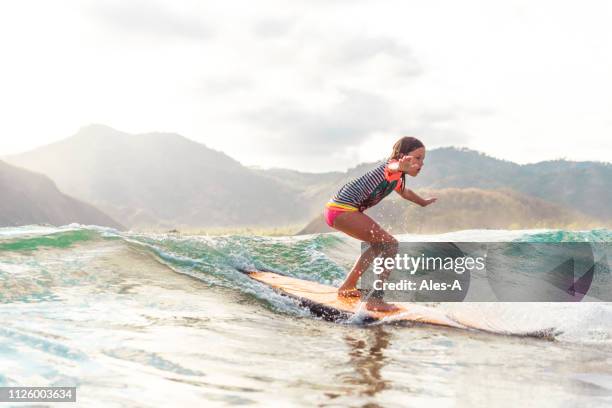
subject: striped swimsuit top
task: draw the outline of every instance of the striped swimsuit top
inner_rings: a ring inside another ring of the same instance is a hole
[[[389,159],[383,162],[375,168],[369,171],[362,176],[351,181],[344,185],[340,189],[327,204],[327,207],[337,208],[352,211],[362,211],[375,205],[394,190],[401,191],[402,187],[402,171],[392,172],[388,169],[388,165],[396,160]]]

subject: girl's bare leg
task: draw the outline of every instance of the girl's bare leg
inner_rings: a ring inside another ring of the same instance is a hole
[[[371,264],[374,258],[380,255],[380,247],[373,245],[363,252],[357,260],[351,270],[338,290],[339,295],[344,296],[360,296],[360,292],[356,288],[357,283],[361,275]]]
[[[333,227],[357,239],[371,243],[370,248],[360,255],[353,267],[340,287],[338,292],[340,296],[356,296],[356,285],[358,280],[361,275],[371,264],[374,258],[384,252],[384,255],[390,257],[394,256],[397,250],[397,240],[383,229],[377,223],[364,213],[355,211],[356,212],[345,212],[340,214],[335,218]],[[376,299],[370,298],[366,306],[369,310],[388,311],[398,310],[396,306],[386,303],[380,299]]]

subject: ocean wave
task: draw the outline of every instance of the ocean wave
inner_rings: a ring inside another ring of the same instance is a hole
[[[0,303],[61,301],[63,291],[81,287],[85,283],[94,284],[97,293],[129,293],[129,285],[118,284],[116,275],[110,272],[124,261],[121,254],[108,255],[94,268],[88,265],[86,255],[79,248],[89,248],[92,254],[101,258],[106,244],[111,243],[140,253],[178,273],[192,277],[212,288],[224,289],[247,296],[276,311],[295,316],[304,316],[309,314],[291,300],[248,278],[236,269],[254,269],[274,271],[297,278],[338,286],[359,253],[359,242],[336,233],[293,237],[268,237],[235,235],[221,236],[185,236],[177,234],[156,234],[119,231],[92,226],[71,225],[63,228],[42,227],[23,227],[15,229],[2,229],[0,235],[0,283],[3,287]],[[612,341],[612,311],[609,304],[592,304],[571,309],[574,305],[554,307],[538,306],[538,324],[564,326],[570,340]],[[578,231],[466,231],[427,237],[426,240],[487,241],[568,242],[583,242],[604,243],[612,240],[612,232],[608,230]],[[534,321],[529,313],[513,314],[512,310],[524,310],[523,306],[514,308],[508,304],[481,306],[490,316],[506,319],[512,325],[527,326]],[[458,313],[463,306],[448,304],[449,313]],[[78,257],[67,256],[63,251],[81,251]],[[407,235],[401,239],[417,241],[421,236]],[[573,315],[571,322],[566,318]],[[593,330],[586,330],[586,324]]]

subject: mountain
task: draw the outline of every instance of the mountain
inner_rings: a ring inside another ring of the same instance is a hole
[[[347,173],[339,172],[313,173],[308,173],[285,169],[259,169],[255,168],[252,170],[261,175],[291,187],[295,189],[296,199],[302,204],[304,213],[311,217],[319,212],[323,205],[329,198],[332,193],[336,191],[340,183],[346,180]]]
[[[10,163],[47,175],[56,182],[61,191],[93,204],[126,226],[133,228],[215,228],[252,226],[266,228],[307,223],[321,214],[325,202],[345,183],[374,167],[377,163],[361,163],[345,172],[308,173],[285,169],[261,169],[245,167],[227,155],[173,133],[128,134],[103,125],[92,125],[83,128],[72,137],[22,154],[6,157]],[[601,225],[609,225],[612,217],[612,164],[596,162],[574,162],[561,160],[522,165],[494,158],[472,150],[449,147],[429,150],[421,174],[415,178],[407,177],[407,186],[419,192],[423,189],[445,190],[460,189],[477,189],[482,196],[486,190],[505,191],[506,204],[518,206],[517,197],[524,200],[540,198],[532,207],[554,205],[556,216],[580,219],[599,220]],[[478,227],[483,229],[499,224],[492,220]],[[522,212],[525,218],[537,223],[531,212]],[[458,216],[460,208],[448,208],[450,212]],[[511,190],[518,194],[514,199],[508,198]],[[447,197],[454,200],[460,194],[456,192]],[[489,204],[503,213],[502,207]],[[445,208],[441,202],[436,204],[437,208]],[[511,217],[513,223],[521,221]]]
[[[612,220],[612,208],[609,204],[612,200],[612,164],[597,162],[575,162],[564,160],[549,161],[523,165],[494,158],[482,153],[464,148],[447,147],[428,150],[425,162],[425,166],[417,178],[406,177],[407,187],[418,191],[423,188],[435,189],[454,188],[475,188],[483,190],[511,189],[553,203],[608,222]],[[350,169],[333,183],[325,183],[326,191],[321,191],[317,198],[321,206],[340,186],[352,179],[360,176],[378,163],[362,163]]]
[[[102,212],[87,204],[61,193],[53,182],[47,177],[8,164],[0,160],[0,189],[2,196],[0,203],[0,226],[13,226],[33,224],[43,224],[64,225],[72,223],[92,224],[120,229],[124,227]]]
[[[378,205],[366,211],[375,220],[384,228],[392,233],[434,233],[470,229],[519,229],[542,228],[593,228],[602,226],[601,220],[570,209],[510,190],[484,190],[472,188],[431,190],[425,189],[419,191],[424,196],[433,196],[439,198],[435,204],[422,208],[394,194],[392,198],[385,199]],[[333,231],[325,222],[322,214],[313,219],[299,234],[307,234]]]
[[[612,164],[597,162],[575,162],[564,160],[549,161],[532,164],[522,165],[490,157],[482,153],[467,149],[441,148],[428,152],[424,169],[418,177],[409,180],[411,188],[468,188],[491,189],[507,188],[576,210],[588,215],[606,220],[612,220],[612,208],[609,204],[612,200]]]
[[[279,225],[307,221],[311,215],[305,211],[306,206],[299,198],[300,188],[283,183],[247,168],[227,155],[173,133],[127,134],[103,125],[92,125],[83,128],[74,136],[23,154],[7,157],[9,162],[47,175],[54,180],[62,191],[88,201],[130,227],[189,227],[256,225]]]

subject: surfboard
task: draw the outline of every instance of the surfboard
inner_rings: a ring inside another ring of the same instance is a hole
[[[316,282],[296,278],[273,272],[243,269],[238,269],[250,278],[272,288],[279,294],[290,297],[298,301],[300,306],[308,308],[312,314],[326,320],[334,322],[346,322],[358,315],[362,323],[386,322],[393,323],[408,322],[418,324],[423,324],[461,329],[474,330],[497,334],[524,337],[534,337],[552,340],[558,332],[553,328],[522,332],[512,332],[500,329],[486,323],[471,319],[452,317],[433,307],[423,306],[413,303],[392,303],[400,309],[392,312],[371,311],[366,309],[365,305],[356,297],[337,297],[337,288]]]

